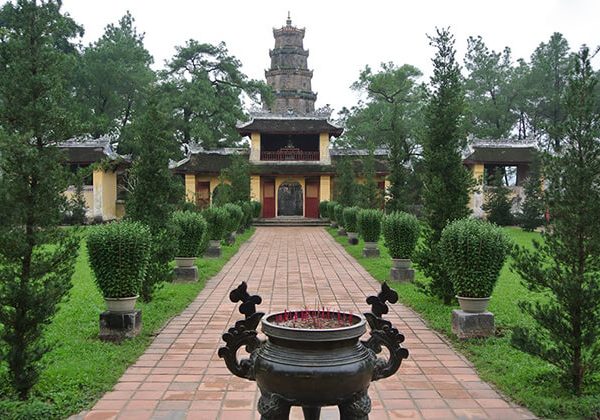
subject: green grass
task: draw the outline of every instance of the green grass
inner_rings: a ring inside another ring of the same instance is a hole
[[[519,351],[510,345],[511,330],[516,326],[529,324],[534,321],[523,314],[517,305],[518,301],[532,297],[516,273],[510,271],[510,261],[504,266],[490,303],[489,310],[494,313],[498,332],[496,337],[485,339],[457,340],[451,332],[451,312],[454,307],[446,306],[437,299],[427,295],[410,283],[388,283],[398,291],[401,302],[412,308],[422,316],[429,326],[445,335],[457,350],[464,354],[474,365],[482,378],[491,383],[516,402],[525,406],[539,416],[553,418],[600,418],[600,378],[596,378],[595,384],[587,388],[587,395],[575,397],[563,389],[559,381],[556,369],[542,360]],[[356,245],[348,245],[346,236],[338,237],[336,229],[328,228],[329,233],[375,278],[381,281],[388,280],[391,263],[389,255],[382,242],[378,243],[381,254],[380,258],[362,258],[363,241]],[[518,228],[504,228],[515,243],[524,246],[531,246],[532,239],[540,239],[540,234],[525,232]],[[425,280],[422,274],[416,271],[417,280]],[[409,349],[411,343],[405,343]]]
[[[223,253],[222,257],[214,259],[197,259],[200,281],[192,284],[178,284],[166,283],[156,294],[152,302],[146,304],[139,302],[135,306],[142,310],[142,331],[138,337],[116,344],[102,342],[97,338],[99,314],[105,310],[104,300],[95,285],[88,263],[86,248],[82,242],[81,251],[77,260],[73,283],[68,300],[64,302],[47,331],[47,340],[55,346],[44,360],[47,367],[43,372],[39,382],[32,391],[32,400],[51,404],[49,417],[63,418],[89,408],[106,392],[110,390],[127,368],[142,354],[153,338],[169,319],[178,314],[197,296],[204,286],[207,280],[219,272],[224,265],[237,251],[242,243],[249,239],[254,231],[254,227],[237,237],[235,245],[222,247]],[[0,386],[0,395],[8,390],[5,382],[4,387]],[[12,411],[11,416],[18,418],[16,413]],[[37,416],[29,413],[26,417]],[[0,418],[4,414],[0,408]]]

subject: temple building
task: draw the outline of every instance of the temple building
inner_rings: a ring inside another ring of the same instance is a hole
[[[319,218],[318,207],[320,201],[331,200],[336,162],[345,155],[352,155],[360,172],[361,153],[356,151],[334,150],[331,146],[331,139],[342,135],[343,129],[330,121],[331,110],[327,107],[315,110],[316,93],[312,91],[311,83],[313,72],[308,67],[309,52],[302,46],[306,29],[294,27],[289,15],[285,26],[273,30],[276,45],[269,52],[271,62],[265,76],[274,93],[274,102],[269,106],[265,103],[262,110],[251,112],[249,121],[238,124],[236,128],[240,136],[249,138],[249,150],[224,149],[216,150],[207,150],[192,147],[189,156],[172,167],[174,171],[185,176],[186,191],[188,198],[201,206],[208,205],[217,185],[219,172],[228,166],[231,154],[238,153],[248,157],[251,170],[251,198],[262,203],[262,217],[298,216],[309,218]],[[386,163],[387,153],[380,150],[376,155],[376,169],[378,185],[384,190],[388,171]]]

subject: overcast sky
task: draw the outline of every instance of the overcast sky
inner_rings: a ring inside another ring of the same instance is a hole
[[[189,39],[212,43],[225,42],[230,52],[242,61],[244,74],[264,81],[264,71],[269,65],[268,50],[274,46],[272,28],[284,26],[288,10],[294,25],[306,28],[304,47],[310,50],[309,67],[314,70],[313,90],[318,93],[317,107],[329,104],[336,109],[355,104],[359,97],[349,87],[367,63],[376,69],[382,61],[416,65],[428,78],[431,72],[430,60],[434,53],[425,35],[433,33],[436,27],[450,26],[457,39],[458,57],[462,63],[468,36],[481,35],[488,46],[497,51],[511,46],[514,58],[528,58],[539,43],[547,41],[553,32],[561,32],[574,50],[584,43],[594,47],[600,44],[600,0],[490,0],[334,1],[293,0],[244,1],[222,0],[217,1],[179,0],[63,0],[63,9],[85,28],[84,45],[100,37],[107,23],[116,22],[128,9],[135,18],[138,30],[146,33],[145,46],[155,58],[155,68],[159,68],[173,55],[175,46],[183,44]]]

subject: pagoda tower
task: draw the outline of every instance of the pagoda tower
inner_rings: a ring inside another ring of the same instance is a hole
[[[269,109],[265,104],[264,108],[274,113],[287,113],[291,111],[296,114],[302,115],[314,112],[317,94],[312,91],[311,82],[313,71],[308,69],[307,62],[309,51],[303,48],[304,28],[300,29],[293,25],[288,11],[288,17],[286,21],[286,26],[273,30],[275,41],[275,48],[269,51],[271,59],[271,69],[264,71],[267,82],[272,88],[275,94],[275,101]]]

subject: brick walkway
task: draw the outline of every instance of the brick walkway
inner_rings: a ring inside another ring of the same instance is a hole
[[[326,306],[336,307],[356,313],[369,310],[364,298],[379,291],[379,284],[321,228],[269,228],[260,228],[218,275],[213,278],[190,306],[167,324],[144,354],[128,369],[112,392],[108,392],[90,411],[76,417],[88,419],[227,419],[243,420],[260,418],[255,410],[258,394],[255,383],[233,377],[217,354],[223,332],[242,316],[228,299],[228,292],[244,280],[248,281],[250,291],[261,295],[264,301],[259,310],[266,312],[314,304],[317,299]],[[494,418],[501,419],[532,418],[531,413],[507,401],[479,377],[469,363],[451,348],[412,311],[397,303],[386,316],[406,337],[405,346],[411,353],[396,375],[372,384],[369,390],[373,405],[370,419],[423,418]],[[336,407],[327,407],[322,410],[321,419],[339,419]],[[302,419],[301,409],[293,407],[291,419]]]

